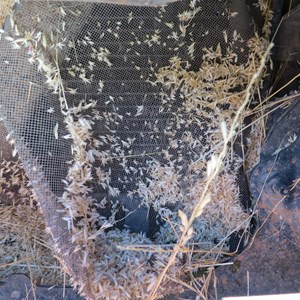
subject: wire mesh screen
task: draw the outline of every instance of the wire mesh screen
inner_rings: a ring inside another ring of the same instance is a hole
[[[222,132],[219,125],[221,121],[230,123],[243,98],[243,91],[259,58],[258,49],[263,49],[254,33],[254,27],[245,2],[240,0],[224,1],[179,1],[164,7],[136,7],[107,4],[50,3],[25,1],[17,6],[12,17],[5,25],[6,34],[0,45],[1,81],[1,113],[7,130],[28,175],[63,264],[72,276],[74,282],[87,297],[97,299],[145,299],[168,256],[164,254],[152,255],[118,248],[117,243],[128,244],[156,245],[176,243],[180,231],[177,211],[181,209],[189,214],[197,202],[205,181],[207,161],[222,149]],[[233,151],[228,154],[214,194],[215,200],[207,216],[197,220],[194,229],[193,243],[203,243],[203,248],[226,249],[231,232],[246,228],[247,214],[240,203],[241,157]],[[167,280],[161,287],[160,296],[179,289],[177,285]],[[172,272],[176,275],[180,270],[175,268]],[[140,271],[132,273],[138,267]]]

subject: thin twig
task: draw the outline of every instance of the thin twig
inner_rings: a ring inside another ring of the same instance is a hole
[[[198,214],[199,208],[203,208],[204,200],[205,202],[211,184],[216,177],[219,173],[221,169],[222,163],[226,155],[227,151],[227,146],[228,144],[236,134],[236,128],[238,127],[240,116],[243,112],[245,108],[249,103],[252,96],[252,91],[255,84],[260,77],[265,67],[267,58],[273,46],[273,43],[271,43],[266,50],[261,60],[260,65],[257,71],[253,75],[246,89],[246,95],[244,101],[238,110],[233,120],[229,133],[224,138],[224,143],[222,151],[216,159],[216,167],[212,173],[209,177],[201,195],[200,199],[198,203],[194,209],[190,218],[182,233],[181,238],[175,246],[174,251],[170,257],[168,262],[158,278],[156,283],[150,294],[149,300],[154,300],[156,296],[158,289],[169,269],[175,261],[177,255],[181,250],[182,245],[186,243],[187,234]]]
[[[293,77],[293,78],[280,88],[269,96],[262,102],[253,109],[256,109],[258,108],[268,101],[278,93],[282,90],[289,85],[299,77],[300,77],[300,73],[297,74],[297,75]]]

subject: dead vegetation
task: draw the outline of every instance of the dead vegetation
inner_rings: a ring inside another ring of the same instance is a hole
[[[13,161],[7,162],[2,160],[0,164],[0,171],[1,175],[0,182],[0,221],[0,254],[1,258],[0,263],[0,277],[2,281],[8,276],[15,273],[27,274],[35,285],[62,285],[64,281],[64,274],[59,263],[54,256],[53,247],[50,238],[45,236],[45,225],[42,213],[38,207],[29,182],[23,170],[22,165],[19,161]]]
[[[53,129],[53,138],[71,141],[72,159],[68,161],[68,173],[64,181],[66,191],[59,200],[64,204],[66,220],[77,250],[83,253],[82,265],[87,269],[92,292],[89,296],[99,300],[104,294],[107,299],[154,298],[172,292],[179,292],[185,287],[189,287],[203,297],[207,297],[208,280],[215,265],[222,263],[224,255],[228,254],[228,238],[232,232],[242,229],[247,231],[250,216],[244,212],[239,201],[239,191],[237,183],[237,172],[245,158],[236,156],[232,147],[234,140],[243,127],[243,118],[251,112],[249,106],[264,74],[270,49],[264,38],[256,36],[247,41],[247,63],[239,63],[239,57],[233,49],[242,39],[238,32],[224,33],[225,50],[220,46],[203,48],[202,64],[198,70],[191,72],[190,67],[194,57],[195,46],[192,41],[187,47],[190,61],[174,55],[164,67],[156,68],[148,61],[152,77],[144,78],[151,86],[161,86],[159,97],[159,114],[169,113],[177,118],[165,128],[168,143],[165,149],[159,149],[154,153],[141,153],[134,155],[135,139],[123,140],[115,134],[114,127],[117,122],[121,123],[127,117],[117,111],[107,114],[98,111],[96,100],[87,99],[77,102],[68,101],[68,94],[76,95],[78,89],[66,89],[59,65],[63,59],[70,61],[68,72],[69,76],[76,78],[86,85],[90,85],[97,81],[99,94],[105,89],[105,81],[93,73],[96,64],[101,63],[113,68],[110,51],[106,47],[95,48],[89,33],[75,43],[64,39],[65,16],[69,14],[80,15],[78,11],[60,7],[52,12],[59,15],[60,23],[56,33],[29,31],[16,37],[6,36],[14,49],[30,49],[30,63],[36,63],[45,76],[49,90],[58,94],[60,112],[64,117],[64,122],[68,135],[59,136],[58,122]],[[105,166],[123,165],[125,173],[138,178],[137,188],[127,192],[131,196],[140,196],[144,204],[157,210],[165,222],[154,242],[143,235],[115,229],[106,232],[116,221],[113,217],[108,220],[100,219],[94,207],[95,200],[90,197],[93,181],[105,188],[110,196],[119,196],[120,190],[111,184],[110,172]],[[33,265],[39,270],[50,268],[49,283],[59,270],[56,261],[51,259],[52,247],[44,240],[42,216],[34,204],[30,206],[26,201],[20,205],[3,208],[2,216],[7,218],[6,225],[16,223],[16,228],[25,222],[21,209],[26,204],[24,211],[32,218],[32,227],[13,245],[22,249],[21,245],[26,244],[24,255],[28,266]],[[175,17],[180,21],[177,29],[169,22],[165,24],[170,30],[170,39],[175,40],[186,36],[188,27],[193,25],[193,19],[202,9],[192,0],[188,9]],[[78,57],[61,57],[64,47],[72,49],[84,45],[90,59],[85,66],[77,62]],[[166,47],[156,31],[144,37],[143,43],[150,48],[156,46]],[[202,267],[207,268],[207,277],[194,278],[192,274]],[[109,133],[101,136],[93,130],[104,123]],[[144,105],[137,105],[135,118],[146,114]],[[145,165],[132,163],[140,158],[150,157]],[[155,122],[148,126],[153,133],[160,131]],[[193,154],[189,160],[182,159],[188,149]],[[109,96],[106,106],[117,101],[113,96]],[[83,287],[85,278],[81,278],[74,283]],[[194,127],[201,133],[200,137],[191,134]],[[45,257],[45,261],[37,261],[33,254]],[[181,105],[172,105],[179,95]],[[23,268],[23,260],[14,258]],[[255,134],[259,136],[262,132],[260,126]],[[166,208],[171,204],[176,206],[175,210]],[[129,13],[127,23],[131,22],[133,18]],[[135,63],[136,72],[142,67]],[[231,14],[228,18],[234,18],[237,14]],[[55,245],[53,249],[58,250],[59,245]],[[163,10],[157,18],[162,18]],[[47,111],[53,114],[54,108]],[[144,172],[142,176],[138,177],[139,172]],[[115,31],[114,38],[119,39]],[[257,144],[252,151],[257,151]]]
[[[15,1],[16,0],[2,0],[0,6],[0,27],[2,27],[7,16],[10,12],[13,5]]]

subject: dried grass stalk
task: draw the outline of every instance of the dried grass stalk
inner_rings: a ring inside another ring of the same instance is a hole
[[[0,277],[2,280],[9,275],[16,273],[20,273],[28,275],[33,283],[39,285],[63,285],[64,281],[64,274],[59,262],[55,257],[50,237],[45,234],[45,224],[43,215],[39,209],[26,175],[19,161],[9,162],[2,160],[0,163],[0,172],[1,174],[0,183]]]
[[[15,0],[2,0],[0,6],[0,28],[2,27],[6,18],[10,12],[12,7],[15,2]]]
[[[158,295],[182,289],[178,284],[184,276],[190,273],[197,265],[213,265],[226,250],[225,242],[231,232],[247,225],[247,218],[238,202],[238,191],[235,172],[230,172],[234,156],[233,151],[229,146],[241,126],[242,121],[261,75],[270,47],[265,53],[265,42],[257,36],[248,41],[249,53],[247,63],[239,65],[237,56],[229,46],[224,53],[219,45],[215,48],[204,48],[203,63],[198,71],[190,71],[190,63],[176,56],[170,57],[169,64],[155,71],[153,83],[163,87],[160,92],[161,100],[161,112],[171,107],[177,92],[181,93],[185,101],[179,111],[175,111],[179,126],[187,121],[202,127],[201,117],[210,121],[209,130],[201,128],[209,146],[205,148],[201,142],[188,133],[177,139],[169,140],[172,149],[177,151],[178,156],[183,154],[177,143],[185,143],[189,147],[199,146],[202,151],[200,158],[189,164],[186,179],[173,166],[179,161],[172,161],[172,155],[163,149],[158,153],[171,164],[163,164],[153,158],[147,167],[150,182],[140,182],[137,190],[131,192],[142,197],[145,205],[153,205],[166,220],[167,229],[162,229],[155,243],[142,235],[116,229],[106,232],[111,223],[97,215],[94,200],[88,196],[92,191],[92,184],[95,180],[113,196],[117,196],[120,192],[117,188],[110,186],[110,174],[104,170],[103,166],[115,163],[123,164],[126,171],[131,170],[138,172],[133,166],[129,165],[124,149],[132,146],[133,141],[121,141],[108,126],[124,117],[116,113],[101,115],[97,109],[97,102],[93,100],[83,100],[78,103],[68,102],[67,93],[76,93],[76,89],[66,91],[60,70],[60,50],[66,47],[76,47],[64,39],[64,29],[66,24],[62,21],[58,30],[49,34],[29,30],[26,35],[21,33],[17,38],[7,37],[15,49],[30,47],[31,51],[29,62],[38,64],[38,70],[43,72],[50,90],[58,94],[60,107],[68,133],[64,138],[71,141],[72,159],[68,161],[69,167],[65,181],[65,192],[60,200],[65,208],[65,219],[68,223],[68,229],[72,234],[75,250],[83,255],[81,266],[89,271],[91,291],[83,290],[91,299],[105,298],[110,299],[154,298]],[[201,10],[196,1],[191,1],[189,9],[177,15],[180,24],[177,33],[171,38],[184,37],[196,14]],[[74,65],[67,69],[70,76],[82,80],[86,85],[91,84],[92,80],[93,63],[86,66],[76,66],[74,61]],[[89,56],[111,67],[110,52],[107,48],[93,49]],[[154,32],[146,38],[144,43],[150,47],[160,43],[159,32]],[[83,274],[75,274],[77,270],[68,270],[75,275],[72,282],[84,289],[86,282]],[[96,127],[104,124],[111,130],[111,136],[101,136],[93,134]],[[182,205],[179,215],[165,208],[166,204]],[[101,148],[114,143],[122,151],[114,153]],[[212,251],[212,245],[208,242],[219,233],[220,242]],[[77,41],[89,47],[93,43],[88,34],[83,41]],[[66,7],[59,7],[60,21],[67,15]],[[206,240],[202,239],[201,230],[211,228]],[[192,43],[187,49],[192,60],[194,47]],[[235,30],[232,43],[242,39]],[[143,113],[143,107],[137,106],[136,118]],[[169,236],[178,243],[167,246]],[[203,288],[199,294],[205,294],[204,288],[208,284],[203,280]],[[228,226],[228,231],[219,232],[222,226]],[[60,256],[63,266],[68,258]],[[100,93],[103,88],[103,81],[99,80]],[[54,139],[59,139],[58,130],[55,130]],[[177,136],[172,127],[168,134]],[[132,251],[140,249],[139,244],[144,246],[143,251]],[[144,153],[140,155],[150,156],[154,153]],[[128,15],[128,22],[131,22],[132,15]],[[221,109],[225,105],[229,105],[229,109]],[[219,188],[227,189],[225,194]],[[111,95],[109,101],[115,101]],[[211,229],[213,223],[218,225]],[[181,181],[188,185],[180,185]],[[242,163],[238,160],[237,167]],[[171,30],[173,25],[169,23]]]

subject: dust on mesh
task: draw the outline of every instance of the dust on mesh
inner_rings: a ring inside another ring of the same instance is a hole
[[[13,57],[17,64],[20,54],[22,74],[30,74],[21,78],[15,117],[6,119],[6,125],[13,133],[20,156],[34,158],[25,168],[35,189],[39,189],[39,202],[46,206],[35,173],[27,169],[36,164],[41,167],[49,189],[55,193],[64,207],[64,217],[72,231],[74,241],[84,250],[83,263],[93,276],[90,280],[95,292],[113,299],[136,297],[146,297],[168,258],[167,252],[152,254],[127,250],[128,244],[143,244],[151,247],[176,242],[180,231],[180,222],[177,216],[178,208],[190,214],[198,200],[204,185],[207,161],[221,150],[223,137],[219,123],[224,121],[229,125],[245,94],[244,89],[257,68],[265,46],[252,31],[245,4],[233,0],[229,6],[226,1],[182,1],[163,8],[128,7],[100,4],[65,4],[23,3],[13,19],[14,38],[5,39],[12,44],[17,54],[13,56],[7,47],[2,62]],[[224,170],[219,176],[212,191],[212,201],[207,207],[203,216],[196,221],[192,242],[201,244],[206,249],[226,250],[226,240],[232,231],[246,228],[248,217],[239,203],[239,189],[237,185],[237,174],[242,159],[230,151],[224,161]],[[112,211],[120,204],[124,206],[124,212],[130,216],[133,202],[154,209],[164,222],[154,241],[141,234],[114,228],[107,233],[105,229],[115,222],[116,215],[112,212],[108,221],[97,214],[98,210],[108,205]],[[170,276],[179,277],[190,270],[188,265],[182,272],[180,258],[170,272]],[[4,100],[4,114],[12,116],[13,104],[6,101],[10,94],[8,87]],[[161,286],[162,295],[173,289],[172,284]],[[14,67],[5,66],[14,75]],[[26,11],[31,13],[32,18],[26,18]],[[76,280],[83,284],[79,273]],[[27,87],[20,92],[22,84]],[[47,80],[44,85],[44,74]]]

